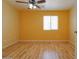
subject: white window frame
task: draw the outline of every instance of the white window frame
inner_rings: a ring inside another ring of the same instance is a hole
[[[43,30],[58,30],[58,16],[43,16]]]

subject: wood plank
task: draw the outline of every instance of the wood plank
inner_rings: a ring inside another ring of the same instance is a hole
[[[47,42],[43,43],[45,42],[41,43],[42,42],[38,43],[33,43],[35,42],[29,43],[20,43],[22,42],[18,43],[15,45],[9,47],[3,50],[3,58],[7,58],[11,57],[13,59],[42,59],[43,57],[44,52],[46,51],[50,52],[50,50],[53,54],[53,52],[57,54],[55,55],[59,58],[57,59],[75,59],[75,46],[74,48],[71,44],[67,43],[61,43],[53,42],[47,43],[49,42],[45,43]]]

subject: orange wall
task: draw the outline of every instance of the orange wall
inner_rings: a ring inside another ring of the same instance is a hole
[[[21,39],[19,40],[68,40],[69,38],[69,11],[40,11],[28,10],[24,10],[26,11],[22,11],[20,17],[21,15],[20,21],[21,31],[20,35],[21,33],[20,37]],[[50,16],[57,15],[59,18],[58,22],[59,20],[58,24],[59,23],[58,27],[59,25],[59,29],[58,30],[44,31],[43,28],[43,16],[45,16],[46,15],[52,15]]]
[[[3,24],[2,29],[2,44],[3,46],[2,47],[3,49],[12,45],[18,42],[19,36],[19,14],[18,10],[11,5],[5,0],[3,0],[2,5],[3,3],[2,7],[2,11],[3,9],[2,14],[2,26]]]

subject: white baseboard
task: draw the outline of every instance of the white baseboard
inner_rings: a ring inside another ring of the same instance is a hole
[[[3,51],[4,49],[9,47],[19,42],[17,41],[10,43],[3,47],[2,46]]]
[[[69,42],[69,40],[17,40],[20,42]]]

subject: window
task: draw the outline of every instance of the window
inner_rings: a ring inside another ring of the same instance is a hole
[[[58,16],[44,16],[43,19],[43,29],[46,30],[58,30]]]

